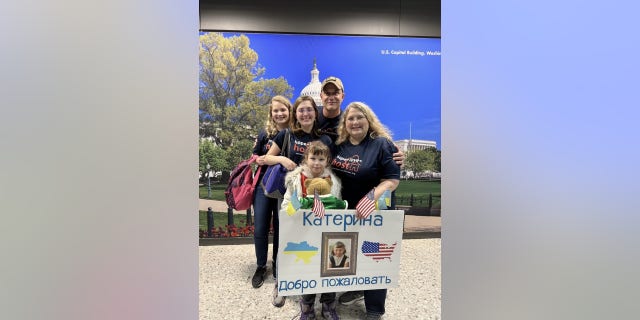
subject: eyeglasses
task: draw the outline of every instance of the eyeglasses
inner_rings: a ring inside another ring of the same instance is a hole
[[[296,113],[302,114],[303,113],[315,113],[314,108],[310,107],[299,107],[296,111]]]

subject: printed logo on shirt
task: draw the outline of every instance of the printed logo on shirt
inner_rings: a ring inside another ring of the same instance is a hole
[[[294,152],[300,154],[304,154],[304,153],[306,150],[307,143],[296,140],[294,141],[293,150]]]
[[[357,173],[362,162],[358,155],[354,155],[349,158],[345,158],[341,156],[337,156],[332,162],[332,167],[333,167],[342,171],[353,174]]]

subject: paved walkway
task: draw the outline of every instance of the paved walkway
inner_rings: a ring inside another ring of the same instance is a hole
[[[284,307],[276,308],[271,305],[271,295],[276,281],[269,275],[261,288],[255,289],[251,287],[251,278],[255,268],[255,251],[251,238],[247,238],[248,243],[237,242],[226,245],[199,245],[199,320],[236,319],[240,320],[251,319],[296,319],[299,315],[299,296],[288,297]],[[399,287],[388,290],[384,320],[411,320],[415,319],[440,320],[441,314],[441,241],[439,237],[422,236],[431,233],[441,231],[440,217],[405,215],[405,234],[402,241],[402,253],[400,267]],[[348,306],[338,305],[337,311],[341,319],[346,320],[364,319],[364,302],[360,301]],[[200,199],[200,210],[206,210],[210,207],[217,212],[227,212],[226,202]],[[269,248],[268,274],[270,274],[272,244]],[[315,303],[316,314],[320,316],[321,304]],[[407,234],[415,234],[417,238],[406,238]],[[216,239],[217,244],[222,244],[226,239]],[[234,211],[239,214],[246,214],[246,211]]]
[[[199,246],[199,320],[250,320],[254,319],[267,320],[296,319],[300,309],[299,304],[300,296],[289,296],[281,309],[271,306],[271,295],[276,282],[272,276],[268,276],[261,288],[254,289],[251,284],[251,278],[255,270],[255,253],[253,244],[243,245]],[[436,238],[428,239],[403,239],[399,275],[399,286],[388,290],[383,320],[440,320],[441,313],[441,239]],[[338,304],[337,311],[342,320],[357,320],[365,318],[364,302],[360,301],[348,306]],[[316,319],[320,319],[321,303],[315,302]],[[272,249],[270,244],[269,253],[268,274],[271,274],[270,254]]]
[[[441,232],[441,217],[437,216],[427,216],[405,215],[404,232]],[[210,206],[214,212],[227,212],[227,204],[223,201],[199,199],[199,210],[207,210]],[[239,214],[246,214],[246,211],[238,211],[234,210],[234,213]]]

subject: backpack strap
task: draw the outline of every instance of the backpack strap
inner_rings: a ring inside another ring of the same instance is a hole
[[[281,156],[289,157],[289,149],[288,151],[290,137],[290,133],[289,128],[286,128],[284,141],[283,142],[283,146],[280,153]]]
[[[252,185],[255,188],[256,185],[262,168],[263,167],[259,165],[256,167],[258,167],[254,175],[254,177]],[[253,154],[249,160],[249,164],[256,162],[259,156],[255,154]]]

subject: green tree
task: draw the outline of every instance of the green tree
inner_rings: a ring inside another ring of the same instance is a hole
[[[207,139],[200,139],[199,146],[199,163],[200,179],[207,179],[208,170],[206,168],[207,164],[209,164],[212,171],[217,172],[215,171],[229,170],[229,166],[227,160],[227,151],[217,146],[211,141]]]
[[[435,148],[430,148],[423,150],[419,150],[408,152],[405,161],[405,169],[415,172],[431,171],[435,171],[440,172],[441,167],[440,164],[440,151]]]
[[[227,163],[231,164],[229,170],[232,170],[239,162],[248,158],[252,153],[253,149],[254,141],[243,140],[236,143],[232,146],[228,148],[226,155],[226,159]]]
[[[291,98],[293,89],[284,78],[270,79],[261,78],[266,70],[258,64],[258,55],[249,45],[249,39],[243,35],[226,38],[219,33],[208,33],[200,36],[200,51],[199,55],[200,63],[200,137],[211,137],[216,144],[226,150],[240,141],[249,141],[253,142],[260,128],[264,127],[271,98],[275,95],[281,95]]]

